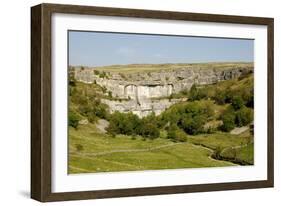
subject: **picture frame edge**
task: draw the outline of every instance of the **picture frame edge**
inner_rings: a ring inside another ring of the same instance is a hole
[[[42,202],[105,198],[126,197],[133,196],[156,195],[183,193],[203,192],[229,190],[261,188],[274,187],[274,103],[274,85],[273,81],[274,77],[274,18],[260,17],[238,16],[210,14],[167,11],[130,9],[126,8],[100,7],[58,4],[46,4],[44,3],[31,7],[31,155],[31,198]],[[52,193],[51,188],[51,89],[51,17],[53,13],[73,13],[80,14],[82,9],[82,14],[92,14],[107,16],[105,11],[110,10],[112,15],[116,12],[114,16],[120,16],[143,18],[153,18],[168,19],[179,20],[201,21],[208,22],[235,23],[241,23],[239,20],[246,19],[242,23],[246,24],[267,25],[268,33],[268,126],[268,166],[267,171],[268,175],[267,180],[243,182],[236,182],[207,184],[159,187],[139,188],[74,192],[56,193]],[[147,11],[151,15],[140,16]],[[125,16],[134,11],[135,15],[129,16]],[[70,8],[71,12],[65,12]],[[143,192],[144,188],[148,192]],[[183,18],[184,14],[188,16]]]

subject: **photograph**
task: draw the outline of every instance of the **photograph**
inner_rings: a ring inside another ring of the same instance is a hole
[[[125,33],[68,30],[68,174],[153,170],[248,166],[254,165],[254,39],[226,38],[215,37]]]

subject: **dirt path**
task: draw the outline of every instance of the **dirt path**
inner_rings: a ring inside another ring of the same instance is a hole
[[[238,135],[248,130],[250,128],[247,126],[243,126],[245,127],[237,127],[230,131],[230,134]]]

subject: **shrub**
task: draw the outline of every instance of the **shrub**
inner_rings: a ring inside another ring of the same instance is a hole
[[[220,156],[222,149],[222,147],[218,146],[214,149],[214,151],[212,155],[213,158],[216,159],[221,159],[221,154]]]
[[[235,110],[238,110],[244,106],[244,104],[243,100],[241,96],[234,96],[232,100],[232,103],[231,104]]]
[[[136,131],[138,126],[139,118],[135,115],[131,113],[124,114],[119,112],[115,112],[111,115],[110,119],[109,124],[110,122],[108,129],[107,127],[107,131],[110,133],[123,134],[129,135],[133,134],[137,134]]]
[[[158,127],[157,126],[157,119],[154,114],[148,116],[142,119],[141,119],[136,115],[130,112],[131,113],[126,113],[114,112],[110,117],[109,125],[107,129],[107,132],[112,135],[113,134],[137,135],[139,135],[153,139],[159,137],[160,133],[160,131]]]
[[[212,98],[216,103],[220,105],[228,103],[231,103],[232,98],[232,94],[233,92],[230,88],[222,89],[216,88],[214,96]]]
[[[242,97],[244,101],[246,106],[252,108],[254,108],[254,89],[249,90],[251,91],[245,92],[244,92]]]
[[[206,117],[206,116],[202,114],[198,115],[192,116],[192,114],[186,114],[181,120],[180,124],[182,128],[183,128],[186,133],[193,135],[198,134],[202,132],[204,128],[203,128],[207,118]]]
[[[97,75],[101,74],[100,73],[98,70],[94,70],[94,74]]]
[[[223,91],[221,90],[216,89],[215,93],[213,97],[213,99],[214,99],[216,103],[222,105],[220,104],[225,104],[225,99],[224,95],[225,95]]]
[[[187,141],[187,138],[185,133],[174,124],[170,125],[172,126],[169,126],[167,133],[167,137],[168,139],[172,139],[174,141],[178,141],[183,142]]]
[[[114,124],[108,124],[110,125],[106,128],[107,134],[108,134],[112,137],[115,138],[116,136],[119,132],[119,128]]]
[[[193,101],[203,99],[207,97],[207,94],[203,91],[205,90],[197,88],[195,84],[193,84],[189,92],[189,96],[188,96],[190,101]]]
[[[68,119],[68,125],[76,129],[77,129],[80,119],[80,118],[76,112],[70,110],[69,112]]]
[[[164,127],[168,124],[174,124],[185,131],[186,133],[191,134],[197,134],[203,132],[204,132],[204,128],[203,128],[206,122],[214,117],[214,107],[213,109],[214,104],[210,101],[195,101],[193,102],[189,102],[189,103],[173,105],[173,106],[161,114],[155,122],[159,123],[158,124],[158,127]]]
[[[81,102],[78,107],[79,113],[88,118],[88,120],[92,123],[96,121],[98,117],[103,119],[107,119],[108,118],[108,114],[107,105],[104,104],[100,102],[100,100],[93,98],[89,98],[91,99],[86,99],[86,101],[85,102]]]
[[[69,86],[71,87],[75,87],[76,85],[76,80],[74,79],[70,79],[69,82]]]
[[[141,134],[142,136],[147,137],[151,139],[154,139],[160,136],[160,132],[159,130],[154,123],[146,123],[142,125],[142,129]]]
[[[244,107],[241,108],[241,109],[236,112],[236,116],[235,121],[236,125],[240,127],[243,126],[250,124],[253,120],[253,110],[244,106]]]
[[[235,113],[232,108],[229,108],[229,109],[225,111],[221,118],[223,122],[223,123],[220,128],[223,131],[228,132],[233,129],[235,128]]]
[[[102,71],[103,72],[99,73],[99,77],[102,78],[107,78],[106,72]]]
[[[97,102],[95,106],[93,106],[93,111],[95,115],[96,116],[100,118],[106,119],[108,118],[107,115],[108,117],[107,105],[103,104],[99,102],[98,104]]]

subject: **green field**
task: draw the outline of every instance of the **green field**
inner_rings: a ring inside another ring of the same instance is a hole
[[[130,136],[118,135],[114,138],[105,134],[99,133],[93,124],[89,124],[87,125],[82,125],[77,129],[69,128],[69,173],[94,172],[119,171],[148,170],[163,169],[188,168],[214,167],[219,166],[234,166],[235,164],[225,161],[216,160],[211,157],[213,150],[193,144],[192,141],[175,143],[165,138],[159,138],[152,140],[146,140],[143,138],[138,136],[134,138]],[[243,141],[240,137],[236,137],[238,141],[232,141],[228,142],[227,146],[237,146]],[[217,139],[221,139],[222,135],[218,135]]]

